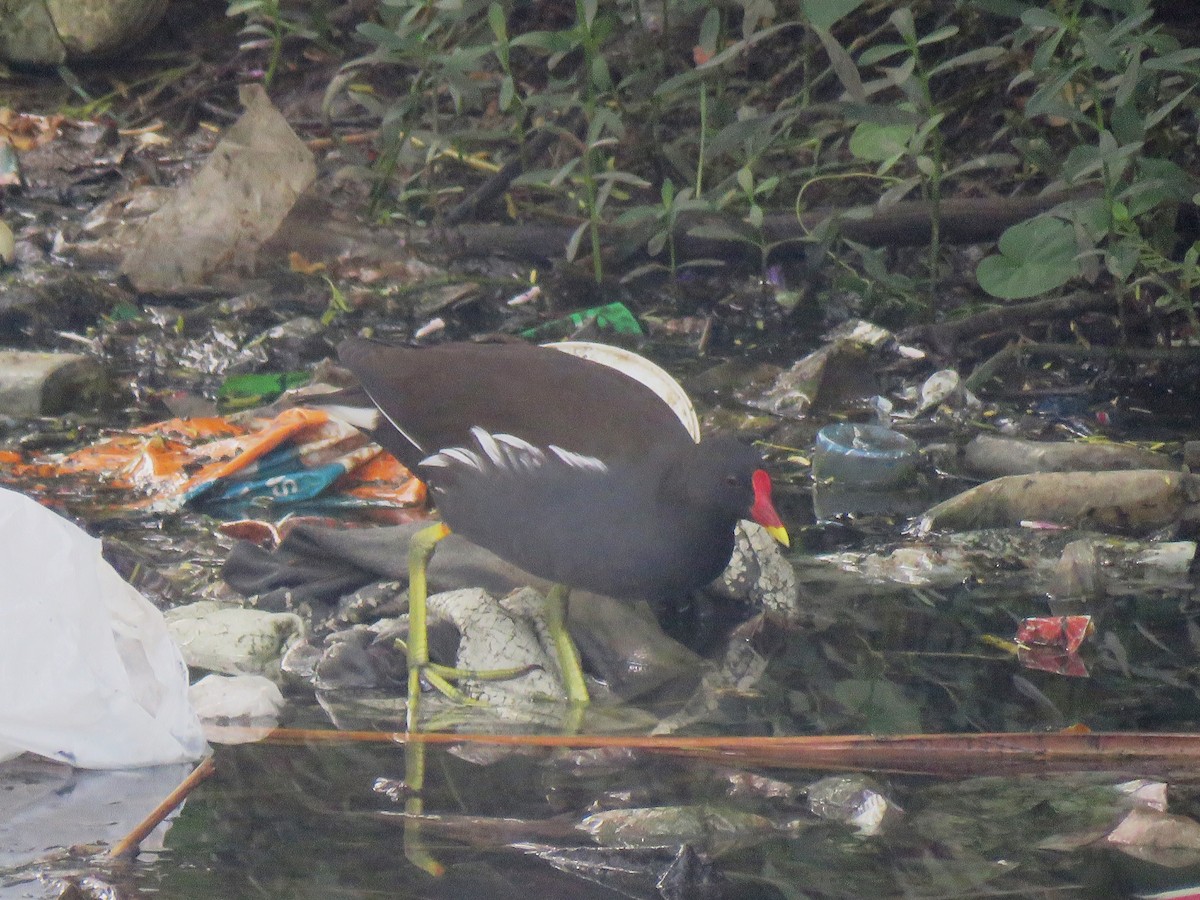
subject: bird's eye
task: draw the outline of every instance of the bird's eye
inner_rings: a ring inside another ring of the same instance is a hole
[[[733,474],[730,474],[725,477],[725,483],[729,486],[734,487],[739,484],[739,477]]]

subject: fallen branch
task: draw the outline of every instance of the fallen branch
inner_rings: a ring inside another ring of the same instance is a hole
[[[1193,773],[1200,762],[1200,734],[1156,733],[999,733],[883,736],[712,737],[584,735],[459,734],[277,729],[264,738],[267,743],[299,745],[317,743],[469,744],[498,746],[558,748],[620,748],[709,760],[727,765],[838,771],[852,770],[961,777],[1002,773],[1013,774],[1065,771],[1105,771],[1149,774],[1185,770]],[[215,742],[239,736],[240,728],[211,726],[205,732]]]
[[[215,773],[215,765],[211,756],[202,761],[186,778],[127,835],[110,849],[109,856],[115,858],[136,854],[141,843],[174,809],[181,805],[190,793],[201,783]]]
[[[984,335],[1010,330],[1017,330],[1033,321],[1074,317],[1084,312],[1117,310],[1116,296],[1082,292],[1077,292],[1065,296],[1025,303],[1000,306],[969,316],[932,325],[923,325],[907,329],[898,337],[905,342],[924,342],[940,350],[947,350]]]
[[[446,226],[457,226],[474,216],[477,211],[502,195],[512,182],[524,172],[531,161],[539,159],[561,138],[564,132],[572,133],[578,130],[582,116],[575,114],[569,116],[561,126],[545,126],[530,143],[508,161],[494,174],[488,178],[446,214],[443,221]]]
[[[840,234],[854,241],[874,246],[910,246],[927,244],[931,231],[930,205],[922,201],[908,201],[877,209],[819,209],[803,213],[799,219],[793,214],[777,214],[766,217],[761,236],[736,219],[699,215],[681,217],[675,245],[682,259],[760,260],[759,241],[771,245],[770,260],[803,255],[810,232],[832,218]],[[548,260],[560,258],[578,223],[555,224],[499,224],[465,225],[453,229],[435,228],[410,233],[409,241],[436,246],[455,257],[503,255]],[[940,203],[942,243],[970,244],[997,240],[1004,229],[1080,195],[1076,193],[1060,192],[1035,197],[950,199]],[[640,245],[631,229],[609,225],[601,228],[605,246]],[[742,237],[723,238],[692,235],[688,230],[717,223]]]

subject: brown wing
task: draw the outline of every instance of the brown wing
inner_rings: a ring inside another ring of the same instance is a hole
[[[634,460],[692,440],[673,412],[652,390],[615,369],[548,348],[518,343],[452,343],[422,348],[400,347],[358,338],[345,341],[338,347],[339,357],[403,437],[384,428],[376,433],[381,443],[410,467],[441,448],[469,444],[472,425],[493,432],[507,432],[544,448],[550,444],[611,461]]]

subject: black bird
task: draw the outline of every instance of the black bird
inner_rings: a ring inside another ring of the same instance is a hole
[[[423,675],[442,681],[429,669],[424,618],[424,568],[435,543],[452,530],[514,565],[554,583],[547,614],[571,701],[588,701],[576,650],[565,630],[566,593],[573,587],[621,598],[657,601],[680,597],[713,581],[730,562],[737,520],[753,518],[786,545],[788,535],[772,504],[769,479],[755,450],[730,437],[715,437],[696,443],[670,407],[650,388],[614,368],[550,348],[520,343],[451,343],[423,348],[395,346],[365,339],[348,339],[338,349],[340,360],[357,377],[374,407],[367,415],[345,415],[427,482],[443,522],[418,534],[410,551],[410,712]]]

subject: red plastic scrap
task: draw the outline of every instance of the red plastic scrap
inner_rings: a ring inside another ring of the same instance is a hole
[[[1015,638],[1016,643],[1024,648],[1041,647],[1055,648],[1070,653],[1076,653],[1080,648],[1084,640],[1094,632],[1092,616],[1033,617],[1027,618],[1019,625]]]
[[[1073,677],[1088,677],[1089,671],[1078,653],[1085,639],[1095,631],[1091,616],[1078,616],[1032,617],[1026,619],[1018,626],[1015,641],[1018,645],[1018,659],[1025,668]]]
[[[1078,653],[1064,651],[1058,648],[1044,647],[1019,647],[1018,652],[1018,660],[1024,668],[1070,677],[1089,677],[1089,672],[1086,665]]]

